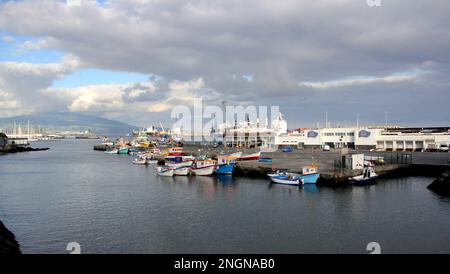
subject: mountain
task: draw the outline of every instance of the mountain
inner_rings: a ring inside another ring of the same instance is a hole
[[[0,118],[0,127],[10,127],[15,122],[22,125],[22,129],[30,120],[31,124],[42,127],[48,130],[61,131],[65,130],[72,131],[83,131],[88,130],[99,135],[122,136],[127,134],[134,130],[139,129],[135,126],[117,121],[104,118],[92,115],[72,112],[47,112],[45,113],[41,113],[3,118]]]

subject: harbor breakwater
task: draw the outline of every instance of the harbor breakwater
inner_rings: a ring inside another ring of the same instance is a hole
[[[319,149],[296,149],[292,152],[285,152],[278,150],[271,152],[262,152],[261,156],[266,158],[271,158],[273,162],[260,162],[256,160],[250,161],[239,161],[235,169],[234,175],[242,176],[266,178],[268,173],[272,172],[278,169],[284,169],[294,173],[301,173],[302,166],[314,165],[318,166],[321,176],[318,182],[320,184],[336,185],[347,184],[350,177],[356,176],[361,174],[361,170],[352,170],[348,164],[343,169],[342,165],[343,157],[350,159],[352,154],[363,154],[366,156],[383,159],[383,163],[376,163],[374,169],[377,174],[382,176],[402,174],[407,174],[418,171],[428,172],[430,170],[434,170],[433,175],[437,176],[442,172],[442,168],[450,167],[450,153],[428,152],[384,152],[353,150],[349,150],[346,154],[342,154],[341,150],[323,151]],[[250,154],[260,150],[256,148],[243,148],[216,147],[201,145],[184,145],[184,152],[188,155],[214,157],[220,154],[230,154],[241,150],[245,154]],[[102,145],[96,145],[93,150],[107,150],[109,147]],[[164,157],[160,156],[156,157],[162,164]]]

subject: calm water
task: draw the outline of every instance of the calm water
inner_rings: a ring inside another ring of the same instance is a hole
[[[336,189],[315,186],[300,188],[285,186],[270,186],[267,180],[243,178],[189,178],[185,177],[163,178],[155,176],[153,168],[130,164],[131,157],[123,155],[109,155],[91,150],[96,141],[82,140],[63,141],[33,144],[37,147],[51,147],[50,151],[0,155],[0,218],[16,235],[25,253],[68,253],[65,249],[68,242],[80,242],[83,253],[366,253],[365,248],[368,242],[380,242],[383,253],[450,253],[450,199],[441,197],[425,188],[434,178],[418,177],[383,179],[376,185],[368,187],[347,187]]]

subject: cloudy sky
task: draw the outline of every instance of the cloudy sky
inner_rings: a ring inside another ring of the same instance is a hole
[[[370,7],[365,0],[266,0],[180,1],[172,0],[34,1],[0,1],[0,117],[47,111],[68,111],[89,113],[145,126],[162,122],[170,123],[170,111],[176,105],[191,105],[194,98],[201,96],[206,103],[220,106],[223,100],[230,104],[279,105],[291,127],[323,124],[326,111],[333,125],[354,125],[358,112],[363,123],[384,124],[386,111],[390,122],[403,125],[450,125],[450,2],[446,0],[381,0],[381,7]]]

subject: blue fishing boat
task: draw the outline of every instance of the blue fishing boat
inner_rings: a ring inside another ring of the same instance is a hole
[[[294,185],[301,184],[315,184],[320,176],[320,173],[317,172],[317,166],[306,166],[302,168],[302,174],[291,173],[286,170],[278,170],[274,173],[268,174],[272,182],[282,184]]]
[[[317,166],[306,166],[302,168],[302,173],[299,177],[303,184],[316,184],[317,181],[320,176],[320,173],[318,173],[318,169]]]
[[[219,156],[217,161],[216,174],[222,174],[231,175],[236,165],[236,161],[234,157],[230,157],[224,156],[226,157],[220,156]]]

